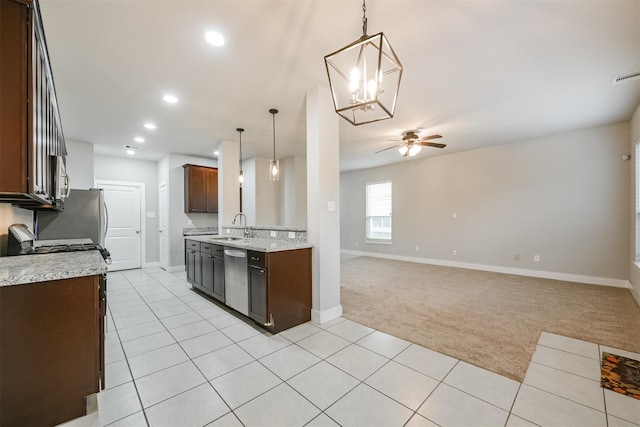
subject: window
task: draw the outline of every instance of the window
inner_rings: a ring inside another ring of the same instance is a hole
[[[384,243],[390,243],[392,235],[392,183],[390,182],[371,183],[366,185],[366,239],[369,241]]]

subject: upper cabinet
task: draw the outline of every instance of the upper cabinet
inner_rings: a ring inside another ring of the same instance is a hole
[[[0,142],[0,202],[10,202],[24,208],[39,209],[60,209],[68,186],[65,170],[66,149],[41,18],[37,1],[31,0],[2,0],[0,4],[0,71]]]
[[[185,213],[218,213],[218,172],[217,168],[213,168],[188,164],[184,164],[184,175]]]

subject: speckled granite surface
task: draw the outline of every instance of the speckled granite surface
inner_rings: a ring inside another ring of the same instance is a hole
[[[183,236],[202,235],[217,235],[218,233],[218,228],[216,227],[191,227],[187,228],[183,228]]]
[[[304,243],[308,242],[307,233],[305,229],[280,226],[248,226],[249,234],[250,238],[270,240],[285,241],[290,243],[294,242],[299,243]],[[244,237],[244,231],[245,227],[233,226],[223,226],[221,234],[225,236],[229,236]],[[294,237],[290,239],[290,233],[294,233]]]
[[[93,251],[66,252],[60,253],[17,256],[0,257],[0,287],[29,283],[96,275],[107,272],[107,267],[99,251]]]
[[[266,252],[271,252],[293,250],[308,248],[312,248],[313,245],[305,242],[287,241],[283,240],[261,239],[253,238],[233,240],[228,241],[224,240],[224,236],[192,236],[185,239],[221,245],[228,247]]]

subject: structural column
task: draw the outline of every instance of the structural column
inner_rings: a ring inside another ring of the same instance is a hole
[[[338,116],[334,111],[329,89],[319,87],[308,92],[306,101],[307,121],[307,220],[308,240],[313,246],[313,284],[312,321],[319,323],[324,323],[342,315],[342,308],[340,302],[340,227],[339,204],[340,196],[339,177],[339,135]]]
[[[240,212],[239,183],[239,144],[234,142],[222,140],[217,147],[219,152],[218,161],[218,228],[221,233],[223,225],[230,225],[236,213]]]

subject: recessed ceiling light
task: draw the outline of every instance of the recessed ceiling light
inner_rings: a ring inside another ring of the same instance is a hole
[[[209,31],[205,33],[205,40],[209,43],[214,46],[223,46],[225,43],[224,37],[219,33],[214,31]]]
[[[155,124],[148,122],[149,123],[145,123],[144,126],[147,130],[148,129],[152,130],[157,128]]]
[[[138,151],[142,148],[136,146],[126,145],[124,145],[125,151],[128,155],[135,155],[136,151]]]
[[[178,98],[172,95],[165,95],[164,97],[163,95],[163,100],[168,103],[174,104],[178,102]]]
[[[141,137],[135,137],[134,140],[136,142],[141,143],[145,142],[145,139]]]

